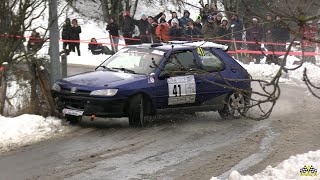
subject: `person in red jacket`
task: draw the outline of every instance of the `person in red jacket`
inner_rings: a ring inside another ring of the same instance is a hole
[[[167,34],[168,34],[168,31],[170,27],[168,23],[167,23],[165,19],[160,19],[160,25],[157,26],[156,30],[156,34],[160,39],[161,42],[167,42],[171,39],[170,38]]]

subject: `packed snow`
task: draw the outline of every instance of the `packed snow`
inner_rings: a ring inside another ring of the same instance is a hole
[[[35,115],[29,115],[25,114],[14,118],[0,116],[0,152],[7,151],[14,148],[27,145],[47,139],[57,135],[70,132],[71,130],[70,126],[63,125],[61,120],[53,117],[46,118]],[[265,179],[301,179],[300,173],[299,171],[303,165],[312,165],[315,167],[320,167],[320,150],[300,155],[293,156],[283,162],[277,166],[273,168],[269,165],[263,172],[250,176],[245,176],[236,171],[232,171],[228,179],[231,180],[242,180]],[[109,43],[108,34],[105,29],[106,23],[101,21],[93,22],[87,20],[71,10],[67,9],[69,12],[69,18],[78,18],[82,31],[80,38],[85,41],[80,45],[81,49],[81,56],[77,56],[75,53],[71,53],[68,57],[68,63],[71,64],[98,66],[102,62],[110,56],[108,55],[93,55],[87,50],[89,40],[93,37],[97,38],[98,42]],[[320,69],[318,66],[307,63],[300,68],[294,71],[290,71],[281,78],[282,83],[294,84],[304,86],[302,79],[302,73],[305,67],[308,69],[308,74],[311,81],[320,84]],[[268,80],[272,78],[278,70],[279,66],[272,64],[241,64],[255,79],[264,79]],[[149,12],[151,8],[143,7],[136,12],[138,18],[140,14]],[[287,61],[293,66],[293,62],[297,60],[297,57],[289,56]],[[65,16],[61,16],[59,20],[60,23],[64,22]],[[46,56],[47,49],[40,51]],[[191,10],[191,14],[194,18],[196,15]],[[123,38],[119,44],[124,44]],[[172,6],[166,8],[167,10],[172,9]],[[215,180],[219,178],[213,177],[212,180]],[[167,14],[167,18],[170,18],[169,14]],[[105,44],[110,48],[111,48],[109,44]],[[83,8],[88,10],[91,8]]]
[[[69,132],[71,128],[67,126],[62,125],[62,121],[54,117],[49,117],[45,118],[41,116],[25,114],[14,118],[0,116],[0,152],[8,151],[17,147],[28,145],[42,140],[49,139],[59,134]]]
[[[301,176],[300,171],[304,166],[313,166],[317,171],[320,166],[320,150],[316,151],[311,151],[307,153],[294,156],[292,156],[275,167],[268,166],[266,169],[259,173],[251,176],[249,175],[242,175],[237,171],[236,170],[232,171],[227,179],[228,180],[273,180],[296,179],[320,179],[320,177],[316,176]],[[211,180],[218,180],[220,179],[216,177],[212,177]]]

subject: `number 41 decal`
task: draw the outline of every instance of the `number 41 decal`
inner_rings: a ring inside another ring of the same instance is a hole
[[[193,103],[195,102],[196,94],[196,88],[195,79],[193,75],[185,75],[187,76],[183,76],[171,77],[167,79],[168,87],[168,96],[169,94],[168,101],[168,105],[184,104],[189,103]]]
[[[174,85],[173,89],[173,93],[177,98],[177,96],[181,96],[181,86],[179,83],[178,85]],[[178,88],[177,89],[177,87],[178,87]],[[177,90],[178,90],[178,91],[177,92]]]

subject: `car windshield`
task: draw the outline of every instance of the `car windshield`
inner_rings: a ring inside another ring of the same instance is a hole
[[[122,49],[103,63],[96,69],[99,70],[119,71],[123,71],[127,73],[140,74],[149,74],[155,71],[156,68],[159,63],[162,59],[165,52],[163,51],[152,49],[145,49],[133,47],[128,47],[130,48],[124,48]]]

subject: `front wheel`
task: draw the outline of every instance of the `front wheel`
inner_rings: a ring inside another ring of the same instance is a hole
[[[143,127],[145,124],[144,109],[144,105],[143,96],[141,95],[137,95],[133,97],[132,97],[129,102],[129,110],[128,114],[129,120],[129,124],[130,126],[139,127]]]
[[[224,119],[238,119],[242,117],[247,111],[248,110],[246,107],[248,103],[244,95],[238,92],[234,92],[226,97],[225,104],[223,109],[218,111],[219,115]]]

